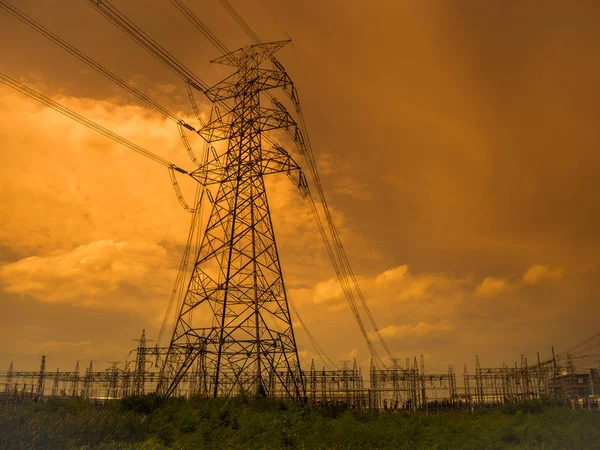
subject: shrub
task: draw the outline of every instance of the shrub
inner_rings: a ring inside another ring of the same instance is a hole
[[[150,414],[158,405],[157,398],[153,393],[148,395],[137,395],[126,397],[120,400],[120,403],[119,403],[123,410],[132,411],[136,413],[145,414]]]
[[[309,448],[326,449],[349,448],[471,449],[521,446],[525,448],[588,448],[590,443],[600,442],[600,414],[563,408],[561,404],[545,399],[504,406],[501,410],[485,410],[474,413],[455,411],[430,415],[416,413],[361,411],[349,409],[342,405],[326,405],[322,407],[307,407],[278,399],[255,396],[228,399],[212,398],[172,399],[158,406],[151,395],[131,397],[104,405],[94,406],[77,399],[55,399],[40,404],[0,405],[0,449],[64,448],[92,449],[231,448]]]

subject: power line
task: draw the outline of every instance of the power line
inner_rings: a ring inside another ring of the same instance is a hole
[[[338,367],[323,350],[320,346],[317,341],[309,330],[299,312],[293,301],[288,296],[288,301],[309,339],[313,347],[324,364],[328,362],[331,366],[337,370]]]
[[[131,20],[110,3],[100,0],[85,0],[90,5],[116,26],[135,42],[158,59],[161,62],[185,81],[190,83],[192,87],[204,93],[208,90],[208,85],[201,80],[175,57],[153,39]]]
[[[180,0],[170,0],[173,5],[220,51],[224,53],[230,52],[227,48],[193,12]],[[319,345],[308,328],[294,304],[290,300],[290,304],[304,329],[311,343],[324,363],[328,362],[337,369],[337,365],[328,357]],[[269,142],[274,143],[266,136],[262,136]],[[267,93],[272,100],[274,100],[273,96]],[[373,353],[376,350],[371,349]],[[243,20],[240,16],[240,20],[243,21]]]
[[[99,125],[58,103],[5,75],[0,72],[0,81],[12,88],[49,107],[101,134],[168,168],[170,172],[172,180],[178,199],[188,211],[193,212],[192,223],[175,284],[175,287],[168,304],[167,311],[160,330],[158,341],[162,338],[167,322],[168,317],[177,294],[183,283],[185,273],[187,268],[193,233],[196,223],[201,220],[202,210],[202,201],[204,190],[200,196],[197,191],[194,209],[189,208],[181,196],[181,192],[178,188],[178,184],[174,177],[173,170],[186,174],[187,172],[166,160],[151,152]],[[197,184],[199,191],[201,184]]]
[[[188,174],[188,172],[165,159],[120,136],[62,105],[20,83],[4,74],[0,73],[0,81],[12,88],[49,107],[95,131],[129,148],[163,166],[177,171],[184,174]]]
[[[381,360],[371,343],[362,323],[352,291],[354,287],[373,327],[386,351],[391,355],[375,323],[353,273],[327,206],[307,133],[305,132],[307,139],[307,158],[317,185],[317,189],[334,242],[333,246],[327,243],[327,235],[323,233],[329,253],[347,298],[371,352],[380,362]],[[145,32],[113,6],[100,0],[87,0],[89,4],[96,8],[109,20],[183,79],[189,92],[191,87],[206,93],[207,85]],[[181,136],[192,161],[197,162],[181,126],[196,131],[168,110],[109,71],[10,4],[1,1],[0,6],[8,12],[28,25],[111,80],[170,118],[178,123]],[[43,100],[30,93],[20,90],[28,95],[62,113],[128,147],[152,159],[157,156],[58,104],[50,104],[51,100],[38,94]],[[195,25],[210,42],[222,52],[228,52],[227,47],[179,0],[171,0],[172,4]],[[221,3],[255,43],[262,43],[258,37],[228,1],[220,0]],[[178,197],[184,208],[191,210],[182,197],[172,170],[187,173],[173,165],[165,165],[171,169],[172,182]],[[295,102],[300,115],[302,128],[306,129],[299,103]],[[315,217],[320,221],[314,200],[310,197],[315,213]],[[192,103],[197,117],[200,117],[191,94]],[[273,142],[269,137],[267,142]],[[270,99],[275,100],[269,93]]]
[[[363,325],[356,307],[352,287],[356,293],[363,307],[379,341],[390,359],[394,358],[386,342],[381,334],[358,283],[340,239],[339,234],[331,216],[323,190],[306,125],[300,104],[297,97],[297,93],[293,89],[291,97],[295,104],[300,121],[300,125],[306,137],[303,147],[299,149],[306,157],[314,179],[321,204],[324,210],[327,223],[334,242],[333,246],[325,242],[328,248],[333,247],[340,262],[339,266],[334,260],[330,253],[332,264],[339,267],[339,273],[338,277],[361,330],[369,348],[379,362],[385,365],[373,347]],[[219,0],[222,5],[252,40],[257,44],[262,44],[261,40],[251,27],[227,0]],[[273,55],[271,59],[275,65],[280,65]],[[325,233],[321,233],[324,240],[328,239]],[[314,217],[319,221],[318,212]],[[267,93],[270,98],[274,100],[273,96]],[[310,200],[314,201],[311,195]]]
[[[7,2],[0,0],[0,7],[17,19],[21,21],[46,38],[72,55],[76,57],[111,81],[129,92],[171,120],[177,123],[180,135],[190,159],[198,166],[198,161],[190,145],[184,130],[184,128],[195,132],[196,130],[172,112],[137,89],[129,84],[76,48],[14,6]],[[191,210],[184,200],[172,169],[171,168],[170,173],[173,186],[180,203],[187,211]],[[202,121],[194,101],[193,103],[194,111],[202,125]],[[191,98],[193,102],[193,95]]]
[[[137,97],[172,120],[181,124],[192,131],[196,130],[186,123],[175,114],[132,86],[73,46],[14,6],[5,1],[0,0],[0,7],[16,18],[24,23],[72,55],[76,57],[100,73],[113,82]]]
[[[228,0],[218,0],[221,4],[239,25],[253,41],[257,44],[262,44],[262,41],[260,39],[239,13],[235,9],[229,2]]]
[[[184,4],[181,0],[170,0],[173,5],[205,36],[218,50],[224,54],[229,53],[230,51],[223,42],[219,40],[217,36]]]

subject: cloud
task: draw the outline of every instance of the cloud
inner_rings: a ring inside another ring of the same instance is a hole
[[[535,285],[540,284],[544,282],[549,281],[560,279],[564,274],[564,267],[560,266],[553,268],[547,265],[536,264],[529,267],[526,272],[523,276],[523,280],[525,284]]]
[[[438,273],[427,273],[411,274],[408,265],[396,266],[370,277],[357,275],[356,279],[366,302],[380,327],[384,327],[397,320],[404,320],[407,316],[419,321],[436,323],[452,314],[467,297],[470,288],[468,279],[458,279]],[[324,311],[337,312],[345,310],[349,313],[348,301],[336,277],[330,278],[309,288],[291,290],[290,295],[302,311],[312,310],[308,317],[320,314]],[[366,315],[362,308],[361,302],[355,293],[355,299],[364,322],[367,323]]]
[[[409,274],[408,265],[402,265],[385,271],[375,277],[375,282],[376,290],[384,292],[388,292],[389,297],[393,299],[397,302],[402,302],[413,301],[426,298],[437,288],[447,281],[443,276],[438,276],[430,274],[422,274],[415,276]]]
[[[434,323],[419,322],[417,325],[408,324],[398,325],[390,325],[380,329],[380,334],[386,339],[392,340],[406,338],[419,338],[445,335],[450,334],[455,331],[455,326],[446,319],[443,319],[438,322]],[[373,331],[370,336],[373,341],[377,337]]]
[[[332,191],[337,194],[344,195],[357,200],[369,201],[373,199],[373,193],[369,189],[367,184],[358,182],[356,179],[346,176],[341,176],[333,187]]]
[[[0,135],[8,151],[0,153],[0,286],[2,298],[20,298],[20,307],[34,301],[54,306],[56,311],[66,311],[63,319],[67,324],[82,315],[119,313],[123,323],[136,322],[128,338],[137,337],[142,327],[148,328],[148,336],[156,336],[172,291],[191,216],[178,206],[166,169],[11,90],[0,87],[2,107],[0,111]],[[292,182],[282,174],[265,177],[278,249],[287,287],[292,294],[299,293],[298,304],[302,303],[304,290],[312,306],[313,288],[318,285],[316,299],[323,303],[319,313],[341,311],[347,308],[336,280],[327,282],[333,274],[310,209]],[[60,103],[184,168],[191,165],[174,125],[143,107],[106,101],[61,96],[54,99]],[[330,209],[343,240],[360,246],[364,240],[346,227],[343,215],[334,206]],[[197,184],[179,176],[184,195],[189,201]],[[105,329],[116,322],[103,319],[89,328]],[[65,327],[65,341],[79,342],[78,337]],[[198,138],[189,136],[193,148],[201,146]],[[211,211],[208,202],[205,206],[205,216]],[[38,330],[35,335],[50,338]],[[38,124],[32,133],[31,123]],[[80,352],[73,346],[72,354]]]
[[[408,273],[408,265],[401,265],[385,271],[376,276],[375,283],[380,285],[400,280],[404,278]]]
[[[481,297],[494,297],[507,292],[515,292],[525,285],[537,285],[547,281],[560,279],[564,273],[564,267],[560,266],[553,268],[547,265],[536,264],[529,267],[522,278],[522,283],[517,280],[510,280],[506,278],[488,276],[484,278],[482,282],[476,287],[475,292],[476,296]]]
[[[337,279],[332,278],[323,282],[317,283],[313,289],[313,303],[331,303],[342,300],[344,295],[343,290],[340,284]]]
[[[1,88],[3,106],[0,110],[0,133],[5,147],[12,150],[0,153],[0,212],[0,241],[19,254],[37,254],[75,247],[103,239],[130,240],[140,235],[150,242],[168,240],[171,245],[181,245],[187,235],[189,215],[178,206],[166,169],[71,120],[12,91]],[[129,105],[121,106],[105,101],[60,97],[56,101],[186,169],[191,166],[174,124],[142,107]],[[195,184],[183,179],[181,184],[186,198],[193,196]],[[36,123],[35,133],[31,132],[31,123]]]
[[[409,315],[417,320],[423,320],[438,319],[452,313],[466,298],[470,282],[469,278],[457,278],[441,273],[422,272],[412,274],[408,265],[400,265],[382,272],[370,280],[364,280],[369,297],[369,303],[378,308],[386,308],[389,316],[389,311],[394,311],[396,316],[403,315]]]
[[[509,290],[511,288],[506,280],[501,278],[489,277],[485,277],[481,283],[477,286],[475,292],[476,296],[481,297],[491,297],[496,296]]]
[[[0,267],[0,278],[7,292],[24,294],[46,303],[66,303],[78,306],[103,309],[147,311],[157,307],[157,301],[166,303],[166,298],[162,298],[174,278],[175,271],[164,266],[167,261],[166,249],[156,244],[140,241],[117,242],[110,240],[101,240],[80,246],[71,251],[57,251],[47,256],[32,256]]]

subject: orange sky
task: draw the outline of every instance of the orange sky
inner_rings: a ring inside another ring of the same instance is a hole
[[[277,55],[298,87],[325,188],[353,266],[389,347],[400,358],[426,354],[429,367],[470,364],[479,353],[483,365],[496,365],[540,352],[547,357],[551,343],[561,350],[598,332],[599,176],[600,65],[596,54],[600,42],[599,3],[468,1],[386,1],[377,8],[367,2],[247,0],[232,3],[264,41],[292,37],[295,42]],[[70,370],[76,361],[94,359],[99,369],[112,360],[124,360],[143,328],[155,338],[164,313],[187,234],[189,215],[178,206],[166,170],[26,97],[0,85],[0,371],[14,359],[18,369],[36,369],[41,354],[47,354],[49,367]],[[5,43],[0,70],[89,118],[185,168],[191,168],[175,126],[4,12],[0,11],[0,40]],[[285,176],[271,176],[268,187],[286,284],[308,327],[331,358],[337,361],[356,357],[366,370],[369,356],[331,269],[306,203]],[[81,0],[12,0],[13,4],[158,101],[185,116],[191,115],[184,84]],[[112,2],[211,85],[230,73],[228,68],[207,63],[220,54],[165,0],[135,1],[116,0]],[[215,0],[185,2],[232,49],[251,43]],[[301,357],[309,361],[314,352],[301,328],[296,331]],[[188,198],[195,187],[188,182],[183,188]]]

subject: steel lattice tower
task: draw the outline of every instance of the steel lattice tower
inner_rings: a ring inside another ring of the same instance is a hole
[[[264,132],[275,129],[295,127],[295,123],[279,102],[275,102],[276,108],[261,108],[261,92],[275,88],[285,88],[291,85],[289,77],[271,56],[288,41],[281,41],[239,49],[212,61],[236,67],[236,72],[208,90],[207,95],[215,104],[234,103],[227,113],[214,119],[198,132],[206,141],[228,140],[227,152],[214,158],[191,175],[205,185],[218,184],[217,194],[211,201],[212,207],[188,286],[178,315],[158,390],[163,397],[173,394],[179,382],[195,361],[203,374],[199,393],[212,396],[229,396],[244,392],[286,396],[301,400],[304,396],[304,388],[292,323],[275,238],[263,176],[275,173],[289,173],[300,170],[288,153],[280,147],[264,148],[261,136]],[[260,67],[273,60],[272,68]]]

